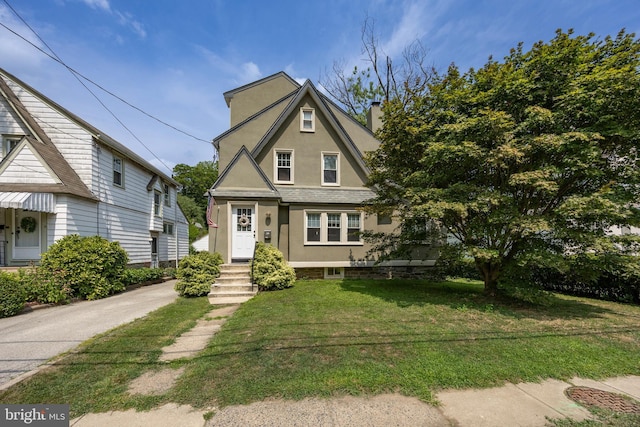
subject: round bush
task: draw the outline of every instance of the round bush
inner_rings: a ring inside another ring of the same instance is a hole
[[[68,235],[56,242],[42,256],[40,269],[60,287],[70,289],[73,296],[89,299],[89,300],[103,298],[117,292],[125,290],[122,279],[128,260],[127,252],[116,242],[111,242],[99,236],[82,237],[78,235]]]
[[[211,286],[220,272],[219,264],[222,264],[222,256],[218,253],[198,252],[180,260],[176,273],[177,282],[174,288],[180,296],[193,297],[202,296],[206,295],[210,292]]]
[[[259,285],[259,289],[264,291],[277,290],[292,287],[296,278],[295,271],[292,267],[288,265],[282,253],[274,246],[265,244],[257,241],[256,246],[255,257],[252,264],[254,282]]]
[[[22,285],[13,274],[0,273],[0,317],[8,317],[19,313],[24,307],[26,300],[26,294]]]

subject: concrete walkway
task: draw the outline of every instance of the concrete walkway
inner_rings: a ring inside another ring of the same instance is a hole
[[[383,395],[367,398],[345,397],[334,399],[306,399],[296,402],[279,400],[259,402],[244,406],[230,406],[218,411],[213,408],[206,411],[197,411],[190,407],[171,404],[146,412],[129,411],[100,414],[88,414],[71,422],[72,427],[148,426],[165,427],[224,427],[293,426],[359,427],[418,426],[503,427],[507,426],[540,427],[547,425],[547,418],[569,418],[582,421],[590,416],[588,411],[566,397],[563,391],[572,386],[582,385],[626,395],[640,401],[640,376],[629,376],[597,381],[575,378],[567,382],[552,380],[535,383],[508,384],[502,387],[479,390],[466,390],[444,391],[436,394],[441,406],[435,407],[413,398],[397,395]],[[214,415],[205,421],[206,413]]]
[[[163,283],[143,287],[107,298],[94,301],[81,301],[66,305],[49,307],[36,310],[12,317],[0,319],[0,390],[22,379],[21,375],[28,375],[41,364],[58,355],[74,348],[84,341],[98,334],[146,315],[155,310],[174,301],[178,296],[174,289],[175,279]]]

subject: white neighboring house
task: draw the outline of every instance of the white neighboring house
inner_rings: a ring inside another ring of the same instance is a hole
[[[192,243],[193,248],[197,251],[199,252],[204,251],[209,251],[209,236],[208,234],[196,240]]]
[[[123,145],[114,140],[10,74],[0,68],[0,132],[2,139],[0,153],[0,265],[15,266],[37,263],[41,255],[52,243],[69,234],[85,236],[99,235],[111,241],[118,241],[128,254],[130,265],[149,266],[176,265],[178,260],[187,255],[189,246],[187,221],[177,202],[178,183]]]

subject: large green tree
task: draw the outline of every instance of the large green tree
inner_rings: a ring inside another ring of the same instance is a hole
[[[177,164],[173,170],[173,177],[181,186],[178,201],[191,225],[190,228],[190,240],[194,239],[207,230],[205,217],[208,200],[205,194],[210,187],[214,184],[218,176],[218,171],[217,162],[209,161],[202,161],[194,166],[190,166],[185,164]],[[200,224],[200,228],[196,228],[196,224]]]
[[[432,79],[426,91],[421,88],[411,95],[411,82],[407,82],[408,100],[389,99],[384,106],[384,127],[379,133],[381,147],[366,159],[372,171],[368,185],[378,193],[369,209],[375,212],[395,212],[403,223],[427,217],[447,233],[449,244],[457,245],[473,259],[484,280],[486,293],[495,294],[499,280],[504,271],[528,258],[548,259],[568,253],[583,253],[616,250],[616,245],[605,233],[612,225],[637,225],[640,176],[638,149],[640,141],[640,43],[634,35],[622,31],[615,37],[597,38],[593,35],[579,36],[559,30],[550,42],[538,42],[526,53],[520,43],[502,62],[491,59],[480,69],[462,73],[454,66]],[[396,247],[402,246],[396,235]]]

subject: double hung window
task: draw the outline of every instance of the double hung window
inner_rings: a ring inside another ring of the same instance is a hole
[[[339,185],[339,155],[336,153],[322,153],[322,185]]]
[[[291,150],[281,151],[276,151],[274,157],[274,164],[275,174],[274,181],[277,183],[286,183],[291,184],[294,182],[293,165],[293,151]]]
[[[326,244],[330,245],[335,244],[354,244],[358,245],[362,244],[361,236],[362,228],[362,214],[358,212],[321,212],[307,211],[305,214],[305,244]]]

